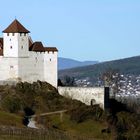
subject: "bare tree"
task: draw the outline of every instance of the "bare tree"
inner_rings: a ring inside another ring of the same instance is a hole
[[[101,78],[102,82],[103,80],[104,86],[112,88],[114,97],[115,97],[115,94],[119,92],[121,86],[120,79],[121,81],[121,76],[119,70],[108,68],[110,69],[108,69],[102,74]]]

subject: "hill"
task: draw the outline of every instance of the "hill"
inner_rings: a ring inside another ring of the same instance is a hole
[[[119,139],[140,139],[139,131],[140,129],[140,125],[139,114],[135,113],[132,109],[129,112],[129,108],[113,99],[110,100],[110,106],[111,108],[109,112],[105,112],[96,105],[92,106],[88,106],[84,104],[79,101],[73,100],[69,97],[69,98],[62,97],[55,88],[46,82],[37,81],[31,84],[26,82],[24,83],[19,83],[14,86],[10,86],[6,85],[4,86],[0,86],[0,132],[0,137],[6,140],[10,139],[11,140],[21,139],[32,140],[30,139],[39,140],[37,139],[46,140],[56,140],[60,139],[67,140],[80,140],[87,139],[85,140],[96,139],[113,140],[114,138]],[[36,129],[38,130],[33,129],[30,131],[22,125],[22,121],[23,117],[26,118],[34,113],[38,116],[35,119],[38,125],[42,125],[41,126],[46,129]],[[67,112],[60,114],[55,114],[48,116],[40,116],[39,114],[52,111],[62,110],[67,109]],[[132,107],[139,109],[139,104]],[[45,132],[47,129],[47,133]]]
[[[75,68],[72,69],[62,70],[59,71],[59,78],[62,78],[67,75],[67,76],[74,77],[80,79],[85,78],[89,78],[93,80],[96,80],[100,75],[108,69],[110,68],[112,69],[116,69],[120,71],[120,73],[125,74],[132,74],[136,75],[140,74],[140,56],[136,56],[136,57],[127,58],[118,60],[111,61],[99,63],[94,65],[87,66]]]
[[[58,65],[59,67],[58,68],[59,70],[71,68],[82,66],[85,66],[95,64],[99,62],[97,61],[79,61],[72,59],[59,57],[58,60]]]
[[[89,134],[91,136],[89,137],[103,138],[104,136],[105,135],[100,135],[102,129],[106,128],[107,127],[106,123],[98,121],[102,119],[103,110],[99,108],[98,104],[94,107],[85,105],[85,104],[79,101],[73,100],[69,97],[69,98],[62,97],[55,88],[46,82],[44,82],[38,81],[31,84],[26,82],[24,83],[21,82],[14,86],[5,85],[5,86],[0,85],[0,94],[1,98],[0,103],[0,136],[1,134],[1,125],[6,126],[5,128],[16,127],[20,128],[25,127],[22,123],[27,124],[28,122],[26,118],[31,115],[36,114],[37,115],[36,120],[37,123],[39,128],[43,128],[51,130],[53,130],[53,134],[49,134],[53,137],[57,134],[57,138],[56,139],[63,136],[63,133],[68,132],[70,137],[76,136],[79,138],[74,138],[80,140],[79,136],[86,137],[81,139],[88,139]],[[67,110],[67,112],[63,114],[63,122],[60,118],[60,114],[47,116],[42,117],[38,115],[42,113],[57,111],[58,110],[65,110],[63,109]],[[6,130],[5,134],[9,135],[9,131],[7,134],[7,130]],[[58,131],[62,132],[58,135],[57,130]],[[84,130],[85,126],[87,128],[85,132]],[[111,136],[107,135],[106,139]],[[16,132],[13,136],[15,135],[16,138]],[[33,139],[35,139],[34,137],[33,135]]]

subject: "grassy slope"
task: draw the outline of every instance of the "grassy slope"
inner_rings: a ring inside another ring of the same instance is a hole
[[[22,125],[22,117],[18,116],[14,114],[2,111],[0,111],[0,125],[8,126],[12,126],[21,127],[19,128],[24,127],[26,126]]]
[[[110,134],[102,134],[101,131],[103,129],[107,127],[107,126],[104,122],[96,121],[92,119],[90,119],[80,123],[76,123],[76,122],[70,120],[70,118],[68,114],[64,114],[66,115],[63,115],[63,119],[61,122],[60,117],[60,115],[54,115],[50,116],[50,118],[52,122],[52,124],[58,128],[59,129],[70,133],[74,135],[85,136],[83,137],[87,137],[91,138],[90,137],[99,139],[103,139],[103,138],[107,140],[111,140],[112,139],[112,135]]]
[[[6,106],[1,106],[2,110],[7,110],[7,112],[2,111],[0,111],[0,124],[2,125],[6,125],[19,127],[23,127],[22,122],[22,118],[18,116],[18,113],[17,116],[15,111],[15,115],[10,113],[8,113],[8,109],[11,104],[15,103],[15,101],[19,100],[20,101],[24,101],[24,105],[22,102],[17,102],[16,106],[22,104],[22,106],[27,105],[33,107],[30,105],[34,105],[33,108],[36,114],[37,113],[54,111],[58,110],[78,108],[78,110],[81,106],[85,106],[84,104],[78,101],[74,101],[70,99],[67,99],[63,97],[58,94],[56,89],[55,89],[50,85],[46,83],[42,83],[38,82],[33,84],[23,83],[19,84],[15,89],[15,87],[11,87],[3,86],[5,87],[0,86],[1,92],[1,96],[3,100],[7,103],[11,103],[8,105],[6,103],[7,108],[5,108]],[[73,121],[70,120],[68,115],[64,115],[62,124],[59,118],[59,116],[55,115],[56,116],[51,116],[51,121],[50,123],[56,126],[61,130],[64,130],[71,133],[79,135],[89,136],[97,138],[101,138],[104,136],[100,133],[102,129],[106,128],[106,124],[103,123],[98,121],[90,120],[85,121],[81,123],[77,123]],[[12,100],[13,102],[7,102],[4,100],[10,99],[14,99],[16,98],[18,100]],[[22,108],[16,111],[23,112]],[[46,122],[46,121],[42,123],[48,124]]]

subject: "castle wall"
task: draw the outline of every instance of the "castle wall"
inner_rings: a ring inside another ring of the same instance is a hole
[[[1,55],[0,60],[0,66],[1,64],[0,69],[0,81],[7,80],[5,81],[13,79],[14,80],[18,78],[18,58],[10,58],[2,57]]]
[[[95,104],[99,104],[101,108],[105,109],[106,108],[106,104],[109,99],[109,90],[105,90],[108,88],[100,87],[93,87],[95,88],[91,87],[58,87],[58,91],[60,95],[74,99],[80,100],[82,102],[88,105]]]
[[[43,81],[44,79],[44,63],[43,65],[44,61],[44,52],[40,53],[41,52],[29,52],[29,56],[31,57],[27,58],[19,58],[19,76],[23,82],[24,81],[31,82],[39,80]]]
[[[7,80],[22,81],[33,82],[38,80],[42,81],[46,81],[51,84],[55,87],[57,87],[57,52],[36,52],[30,51],[29,53],[29,57],[0,57],[0,65],[1,63],[0,72],[0,81],[4,81],[2,80],[9,81]]]
[[[48,51],[50,52],[46,51],[44,55],[44,80],[51,84],[55,87],[57,87],[57,77],[58,79],[57,74],[57,52],[55,51],[56,52]]]

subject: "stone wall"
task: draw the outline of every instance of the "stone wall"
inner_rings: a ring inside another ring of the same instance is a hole
[[[58,87],[58,91],[60,95],[70,98],[79,100],[88,105],[90,105],[99,104],[101,108],[105,109],[108,105],[109,95],[109,88],[107,87]]]
[[[36,52],[30,51],[29,53],[29,57],[8,57],[0,56],[0,65],[1,63],[0,72],[0,84],[9,83],[8,81],[13,82],[11,81],[17,82],[15,81],[29,82],[31,83],[38,80],[43,81],[45,81],[57,88],[57,52]]]

